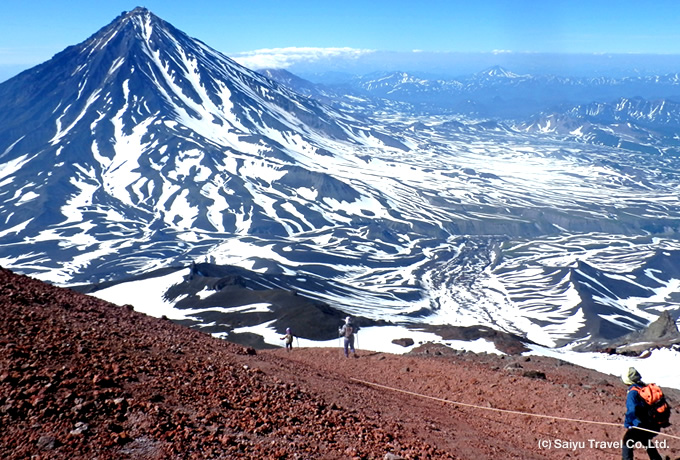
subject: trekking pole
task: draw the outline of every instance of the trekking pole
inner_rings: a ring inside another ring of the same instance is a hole
[[[299,349],[299,340],[297,336],[295,336],[297,346]]]

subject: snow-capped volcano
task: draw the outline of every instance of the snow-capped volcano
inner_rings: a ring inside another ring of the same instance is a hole
[[[352,219],[323,201],[328,199],[352,202],[362,197],[349,184],[327,174],[327,167],[342,161],[343,149],[326,150],[327,144],[359,148],[364,145],[402,147],[397,143],[310,99],[301,96],[245,68],[176,29],[140,7],[122,16],[81,44],[66,49],[51,60],[12,79],[0,87],[2,106],[0,137],[4,206],[8,212],[3,223],[3,238],[15,242],[35,237],[33,254],[44,244],[58,245],[65,250],[99,246],[99,256],[117,252],[114,248],[101,249],[102,240],[124,235],[150,242],[166,239],[165,232],[219,232],[283,236]],[[380,206],[367,198],[366,208]],[[279,185],[275,191],[270,184],[275,180]]]
[[[220,190],[206,183],[243,177],[260,165],[285,182],[290,170],[280,168],[284,162],[290,166],[327,153],[302,138],[322,137],[358,144],[371,137],[368,130],[352,130],[351,121],[248,70],[179,31],[142,8],[123,15],[81,45],[71,47],[39,67],[22,74],[2,87],[3,113],[0,117],[3,129],[0,145],[4,162],[23,165],[16,173],[27,178],[38,173],[37,181],[21,191],[21,199],[35,195],[56,199],[77,195],[82,204],[116,205],[124,217],[139,216],[150,226],[160,221],[182,228],[221,231],[260,225],[267,218],[246,210],[239,216],[220,214],[212,206],[218,204],[223,211],[235,195],[249,195],[245,181]],[[63,223],[63,217],[50,212],[57,204],[47,200],[27,228]],[[324,182],[310,175],[286,180]],[[7,223],[12,226],[27,222],[15,215]],[[182,214],[185,206],[199,211],[194,215]],[[232,169],[228,179],[219,169]],[[243,154],[252,160],[244,165]],[[195,194],[184,187],[196,187]],[[63,189],[52,190],[58,182]],[[70,176],[68,181],[56,179]]]
[[[613,337],[643,326],[664,309],[677,310],[675,272],[658,273],[659,266],[676,267],[680,213],[676,159],[639,158],[618,150],[586,146],[514,131],[501,123],[473,123],[450,116],[376,115],[370,120],[340,112],[245,68],[141,8],[122,15],[82,43],[0,85],[0,265],[62,284],[115,281],[134,275],[140,283],[156,269],[187,266],[183,281],[163,271],[154,288],[147,284],[140,290],[186,309],[184,315],[219,324],[221,308],[232,315],[245,305],[223,304],[233,286],[288,291],[287,302],[299,294],[349,313],[379,321],[487,326],[550,345],[591,337]],[[246,306],[249,312],[274,311],[270,304]],[[140,291],[129,289],[127,304],[142,300]],[[193,262],[208,262],[199,273],[188,270]]]
[[[477,73],[476,76],[479,78],[517,78],[521,77],[521,76],[510,71],[500,66],[494,66]]]

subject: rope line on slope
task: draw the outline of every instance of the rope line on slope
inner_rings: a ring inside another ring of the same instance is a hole
[[[350,377],[350,380],[367,385],[422,398],[455,405],[491,411],[542,418],[580,423],[593,424],[617,427],[622,427],[621,423],[604,422],[571,418],[531,413],[513,410],[487,407],[466,403],[449,400],[396,388]],[[639,430],[648,432],[675,439],[680,440],[680,437],[639,427],[633,427]]]

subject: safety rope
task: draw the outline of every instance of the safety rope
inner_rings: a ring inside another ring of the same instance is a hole
[[[547,415],[530,413],[520,411],[481,406],[467,403],[459,402],[441,398],[426,395],[383,385],[355,378],[350,378],[350,380],[367,385],[413,396],[445,403],[478,409],[533,417],[580,423],[603,425],[618,427],[622,427],[621,423],[602,422]],[[680,437],[639,427],[633,427],[639,430],[648,432],[680,440]]]

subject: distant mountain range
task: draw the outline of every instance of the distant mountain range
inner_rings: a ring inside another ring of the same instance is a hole
[[[284,70],[264,70],[264,74],[302,94],[346,110],[371,113],[382,110],[420,114],[456,114],[474,118],[506,120],[508,125],[520,131],[546,134],[550,133],[582,142],[646,152],[664,152],[677,155],[678,148],[677,134],[680,128],[680,74],[648,77],[602,78],[573,78],[550,76],[518,75],[497,65],[470,76],[454,80],[429,80],[402,72],[358,77],[336,85],[318,85],[295,76]]]
[[[633,99],[621,98],[616,101],[606,103],[600,102],[579,105],[561,112],[546,113],[536,116],[530,121],[520,124],[516,128],[530,132],[550,133],[569,139],[574,139],[591,144],[607,146],[639,152],[643,154],[680,155],[680,140],[678,136],[680,129],[680,104],[670,99],[648,100],[637,97]]]
[[[317,85],[299,78],[290,78],[290,73],[278,70],[265,70],[264,73],[301,93],[316,97],[324,94],[343,95],[351,94],[383,99],[395,103],[409,103],[415,111],[429,113],[456,113],[474,117],[512,119],[519,120],[547,111],[564,110],[575,105],[589,104],[595,101],[606,103],[622,98],[633,99],[667,99],[680,101],[680,74],[676,73],[660,76],[607,78],[599,77],[565,77],[550,75],[516,74],[499,66],[494,66],[472,75],[449,80],[431,79],[404,72],[381,73],[350,78],[332,85]]]
[[[252,327],[280,332],[294,310],[296,320],[310,325],[308,339],[331,340],[342,317],[349,314],[372,326],[398,325],[431,330],[435,326],[490,328],[527,341],[550,346],[620,336],[644,326],[666,309],[679,316],[680,182],[675,143],[677,76],[619,79],[578,79],[521,75],[496,67],[456,81],[427,80],[403,73],[359,77],[340,85],[316,85],[284,71],[252,72],[140,7],[121,16],[86,40],[0,85],[0,265],[101,296],[114,289],[124,293],[123,303],[164,305],[192,325],[232,339]]]

